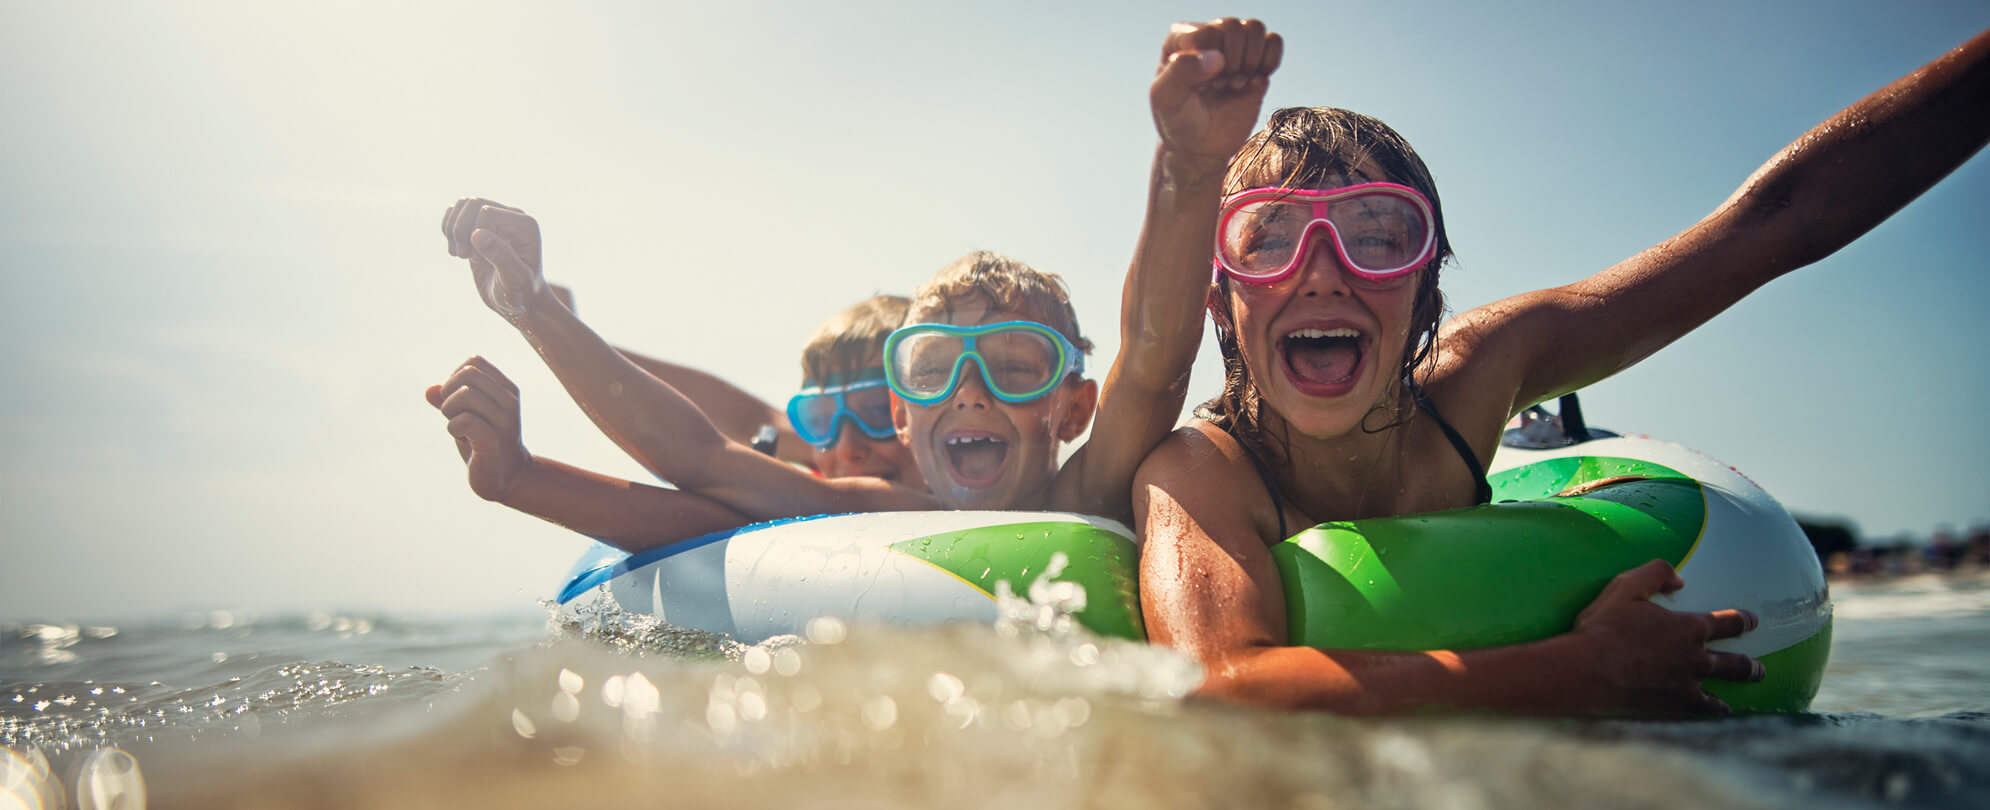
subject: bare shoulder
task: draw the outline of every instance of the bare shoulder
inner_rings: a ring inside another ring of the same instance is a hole
[[[1136,476],[1136,487],[1146,484],[1165,486],[1179,482],[1220,482],[1207,480],[1215,477],[1225,483],[1233,477],[1228,474],[1240,470],[1251,472],[1251,481],[1257,479],[1245,450],[1233,437],[1214,425],[1201,419],[1194,419],[1162,440],[1142,463]]]
[[[1204,661],[1219,659],[1250,644],[1265,645],[1286,637],[1283,590],[1267,544],[1277,541],[1272,503],[1243,447],[1215,426],[1197,419],[1169,436],[1142,467],[1134,490],[1135,516],[1143,544],[1140,577],[1142,609],[1151,641],[1176,648]]]
[[[1132,494],[1136,524],[1146,542],[1167,542],[1192,526],[1196,534],[1225,537],[1264,536],[1264,526],[1277,524],[1274,508],[1245,449],[1234,438],[1212,424],[1198,419],[1173,432],[1149,455],[1137,473]]]

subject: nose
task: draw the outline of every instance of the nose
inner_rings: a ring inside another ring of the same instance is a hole
[[[845,420],[841,425],[836,444],[830,449],[841,464],[854,464],[866,460],[872,453],[869,437],[855,425]]]
[[[947,404],[960,410],[973,409],[985,410],[991,406],[993,398],[986,386],[980,361],[976,358],[970,358],[969,362],[962,364],[960,371],[962,379]]]
[[[1306,252],[1299,274],[1302,294],[1309,297],[1320,296],[1345,296],[1349,293],[1348,280],[1349,272],[1345,267],[1334,247],[1335,237],[1325,222],[1316,222],[1308,229],[1302,249]]]

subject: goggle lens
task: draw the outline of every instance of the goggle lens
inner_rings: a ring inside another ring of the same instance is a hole
[[[851,420],[868,437],[881,440],[895,437],[895,429],[891,418],[889,388],[881,378],[844,386],[807,390],[791,399],[788,410],[790,423],[800,437],[819,448],[827,449],[839,441],[841,430],[840,421]]]
[[[1367,280],[1382,280],[1408,274],[1426,263],[1435,249],[1429,205],[1415,190],[1393,184],[1373,183],[1322,192],[1287,189],[1256,189],[1234,196],[1220,213],[1217,240],[1217,264],[1226,272],[1245,282],[1268,283],[1280,280],[1296,270],[1316,232],[1323,230],[1329,235],[1344,266]]]
[[[921,404],[936,402],[952,394],[971,360],[992,394],[1006,402],[1019,402],[1037,398],[1051,390],[1069,372],[1081,369],[1076,350],[1047,327],[1031,322],[1007,322],[980,327],[954,327],[943,324],[920,324],[904,328],[887,341],[887,368],[893,388],[903,397]]]

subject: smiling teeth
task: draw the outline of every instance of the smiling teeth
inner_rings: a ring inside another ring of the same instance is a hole
[[[1324,330],[1308,328],[1293,331],[1285,337],[1289,338],[1312,339],[1335,338],[1358,338],[1361,334],[1356,330],[1342,327],[1330,330]]]
[[[946,440],[947,446],[958,446],[981,442],[996,443],[1002,443],[1002,440],[994,437],[954,437]]]

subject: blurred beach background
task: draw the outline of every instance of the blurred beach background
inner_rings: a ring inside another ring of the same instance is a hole
[[[1115,350],[1119,289],[1139,224],[1154,136],[1144,93],[1170,21],[1256,15],[1287,39],[1266,107],[1327,104],[1374,114],[1403,132],[1433,168],[1459,258],[1443,280],[1452,312],[1583,277],[1691,225],[1775,151],[1827,116],[1990,26],[1983,2],[1545,3],[647,4],[359,3],[0,4],[0,341],[0,539],[0,777],[48,772],[69,801],[149,784],[161,806],[376,806],[570,801],[859,807],[1031,802],[1046,806],[1611,806],[1963,805],[1990,801],[1983,639],[1990,617],[1982,574],[1916,575],[1925,543],[1990,524],[1990,374],[1981,358],[1990,163],[1979,157],[1844,252],[1776,282],[1658,355],[1582,394],[1590,424],[1680,442],[1728,462],[1848,545],[1844,565],[1903,575],[1838,583],[1839,633],[1817,715],[1701,724],[1296,718],[1178,701],[1192,675],[1168,655],[1015,626],[910,633],[851,627],[847,642],[750,651],[614,615],[550,620],[541,605],[586,540],[473,497],[442,421],[420,396],[472,353],[489,357],[524,389],[526,444],[536,453],[640,481],[648,477],[589,425],[520,338],[480,304],[437,229],[445,207],[464,195],[499,199],[541,219],[548,277],[573,289],[579,314],[615,344],[716,372],[776,404],[795,390],[801,342],[833,310],[879,292],[903,293],[967,250],[996,249],[1066,278],[1102,371]],[[1191,399],[1216,392],[1221,371],[1206,340]],[[137,751],[141,779],[105,745]]]
[[[548,456],[641,481],[647,476],[594,430],[516,334],[483,307],[438,232],[443,209],[464,195],[503,200],[541,218],[548,276],[574,289],[580,314],[618,345],[718,372],[772,403],[799,385],[798,347],[829,312],[878,292],[904,292],[969,249],[1000,250],[1067,279],[1102,369],[1115,350],[1119,289],[1139,223],[1154,139],[1145,93],[1168,22],[1229,13],[1262,17],[1288,41],[1267,105],[1331,104],[1374,114],[1404,132],[1434,169],[1460,260],[1443,280],[1453,312],[1587,275],[1680,230],[1713,208],[1767,157],[1823,118],[1990,26],[1983,3],[1683,3],[1605,8],[1593,4],[1107,3],[1081,5],[513,4],[353,2],[324,7],[214,2],[185,4],[4,4],[0,54],[0,269],[8,290],[0,323],[0,470],[8,564],[0,568],[0,615],[105,616],[184,608],[498,610],[545,595],[582,541],[470,495],[448,436],[420,394],[472,353],[486,355],[523,387],[527,447]],[[1865,538],[1925,537],[1990,521],[1990,425],[1980,417],[1990,388],[1980,329],[1990,165],[1978,158],[1849,249],[1772,284],[1673,347],[1583,394],[1590,423],[1679,442],[1736,465],[1796,512],[1849,520]],[[1207,340],[1191,398],[1216,391],[1221,371]],[[773,196],[788,217],[739,216],[743,203]]]

